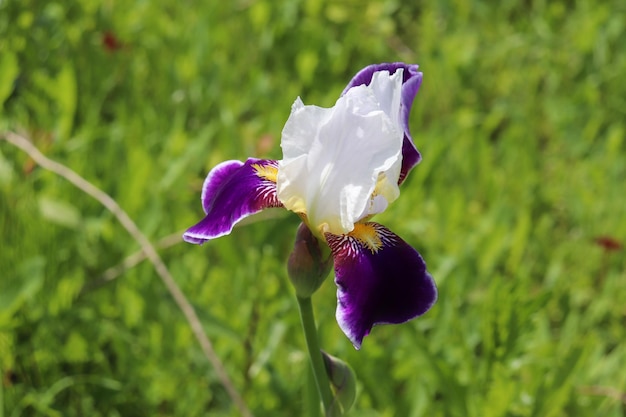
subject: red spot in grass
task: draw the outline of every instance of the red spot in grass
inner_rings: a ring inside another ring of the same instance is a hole
[[[612,251],[618,251],[622,249],[622,243],[616,239],[609,236],[599,236],[594,239],[595,243],[601,247],[607,252]]]
[[[123,47],[123,43],[117,38],[113,32],[109,31],[105,31],[102,35],[102,45],[105,50],[109,52],[115,52]]]

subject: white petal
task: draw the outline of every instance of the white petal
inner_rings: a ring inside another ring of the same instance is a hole
[[[327,109],[314,106],[305,106],[299,98],[294,103],[291,114],[283,130],[281,144],[283,151],[283,160],[279,162],[277,187],[279,199],[287,209],[306,215],[310,226],[320,231],[341,234],[350,232],[363,213],[367,213],[375,190],[377,195],[393,199],[397,196],[397,189],[403,134],[399,121],[402,78],[402,71],[398,71],[391,77],[387,71],[374,74],[370,85],[354,87],[338,100],[333,108]],[[377,211],[387,206],[376,202]],[[378,181],[383,172],[385,181]]]
[[[396,117],[397,118],[392,121],[397,124],[399,130],[402,130],[399,119],[400,117],[401,90],[403,75],[403,70],[401,69],[389,77],[389,71],[384,71],[373,73],[372,80],[369,86],[374,94],[379,103],[380,109],[388,115]]]

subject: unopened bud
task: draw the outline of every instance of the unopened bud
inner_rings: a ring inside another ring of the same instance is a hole
[[[335,401],[341,405],[344,413],[350,410],[356,398],[356,378],[354,372],[348,364],[333,356],[328,354],[322,350],[322,354],[326,370],[335,395]]]
[[[297,297],[308,298],[318,289],[328,274],[332,265],[332,259],[329,254],[320,247],[320,243],[304,223],[301,223],[297,231],[293,250],[289,258],[287,267],[289,277],[296,290]]]

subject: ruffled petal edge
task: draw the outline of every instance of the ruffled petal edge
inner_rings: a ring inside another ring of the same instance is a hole
[[[201,194],[202,205],[206,215],[201,221],[187,230],[183,235],[183,239],[189,243],[200,244],[212,239],[229,234],[237,223],[249,216],[271,207],[283,207],[276,195],[276,178],[278,167],[277,161],[250,158],[244,162],[233,160],[223,162],[212,169],[206,177]]]

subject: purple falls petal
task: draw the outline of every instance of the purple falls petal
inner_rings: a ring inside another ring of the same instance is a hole
[[[397,69],[404,68],[403,75],[402,97],[400,113],[400,120],[404,129],[404,138],[402,152],[403,158],[401,172],[398,183],[402,183],[412,168],[420,162],[421,156],[414,144],[409,128],[409,117],[411,108],[415,97],[421,85],[423,74],[418,71],[418,65],[411,65],[398,62],[396,63],[386,63],[371,65],[363,69],[356,74],[343,91],[342,95],[346,93],[350,88],[360,85],[369,85],[375,72],[382,71],[388,71],[392,75]]]
[[[346,235],[325,234],[334,258],[338,302],[336,316],[339,325],[356,349],[360,349],[362,341],[374,325],[403,323],[427,312],[437,299],[437,291],[434,281],[426,269],[425,263],[418,252],[391,231],[380,224],[370,222],[356,224],[354,230]]]
[[[266,208],[282,206],[276,195],[276,175],[278,167],[277,161],[250,158],[244,163],[236,160],[226,161],[213,168],[208,174],[203,186],[201,198],[204,211],[206,215],[201,221],[187,230],[183,236],[184,240],[191,243],[201,244],[210,239],[216,238],[230,233],[235,224],[245,218]]]

